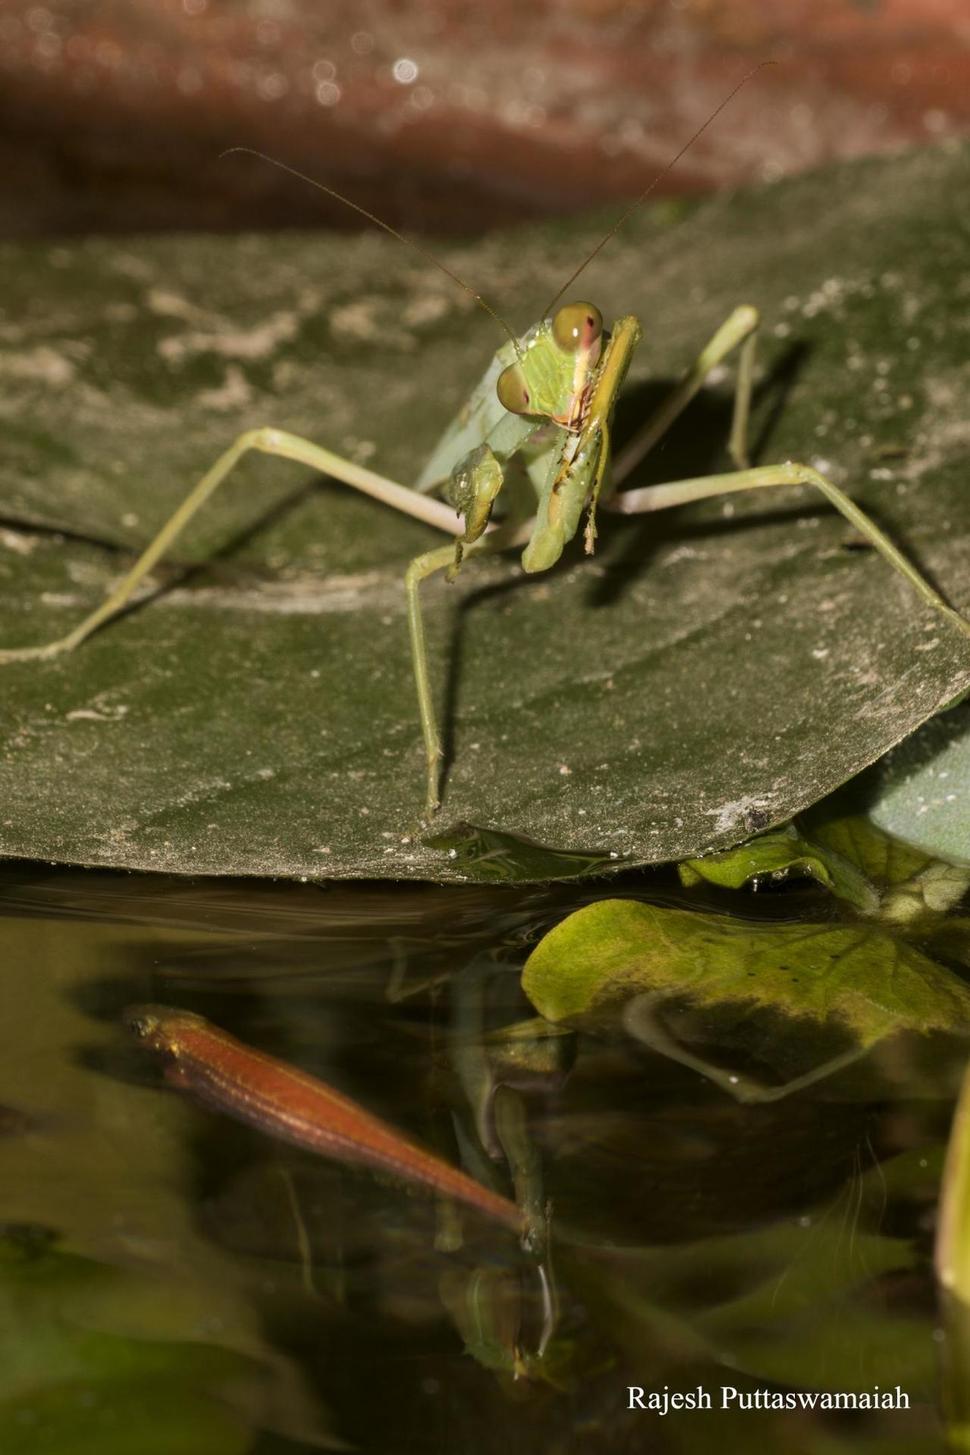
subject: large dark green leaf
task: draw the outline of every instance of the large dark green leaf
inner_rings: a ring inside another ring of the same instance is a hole
[[[970,650],[869,552],[848,551],[846,525],[804,490],[604,527],[598,556],[528,581],[508,562],[469,566],[456,589],[434,581],[426,593],[432,660],[453,753],[439,833],[459,822],[529,840],[522,865],[503,848],[504,877],[556,874],[554,851],[601,860],[657,862],[726,847],[804,807],[874,760],[970,682]],[[264,460],[248,464],[181,543],[156,600],[100,633],[69,659],[5,667],[0,846],[5,853],[121,866],[289,875],[478,877],[493,871],[473,830],[470,851],[421,844],[422,758],[407,651],[401,577],[409,558],[434,543],[431,531],[294,468]],[[0,596],[5,644],[47,640],[79,619],[223,447],[243,428],[266,422],[298,430],[408,482],[498,341],[490,324],[447,281],[386,238],[273,238],[118,241],[3,251],[6,300],[0,367]],[[965,471],[966,334],[952,304],[966,270],[968,151],[946,150],[844,168],[708,205],[680,219],[669,210],[634,220],[582,282],[609,314],[637,310],[647,330],[617,427],[621,437],[737,302],[757,303],[767,323],[754,433],[759,458],[818,461],[869,506],[957,604],[965,606],[970,549]],[[573,224],[501,236],[445,253],[515,324],[526,325],[600,231]],[[643,480],[724,469],[727,385],[707,394]]]

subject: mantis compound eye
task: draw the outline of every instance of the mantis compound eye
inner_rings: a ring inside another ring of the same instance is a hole
[[[514,363],[503,370],[497,381],[496,390],[499,401],[504,408],[511,413],[526,414],[530,412],[530,391],[521,364]]]
[[[552,322],[553,337],[560,348],[567,352],[577,352],[590,349],[600,338],[603,332],[603,317],[599,309],[587,302],[578,301],[565,305],[557,311]]]

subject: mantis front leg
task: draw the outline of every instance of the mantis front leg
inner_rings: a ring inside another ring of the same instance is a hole
[[[605,503],[605,508],[621,514],[639,514],[740,491],[787,485],[810,485],[819,490],[826,498],[912,587],[926,603],[943,616],[965,636],[970,637],[970,622],[948,604],[865,511],[838,487],[812,467],[790,461],[785,463],[649,486],[616,495]]]

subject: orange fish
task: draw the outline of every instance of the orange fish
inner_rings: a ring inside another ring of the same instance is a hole
[[[289,1142],[348,1163],[363,1164],[425,1186],[465,1204],[523,1235],[527,1222],[516,1204],[409,1140],[384,1121],[314,1077],[268,1055],[257,1052],[195,1014],[154,1006],[135,1006],[123,1013],[126,1026],[144,1046],[166,1057],[166,1079],[209,1106]]]

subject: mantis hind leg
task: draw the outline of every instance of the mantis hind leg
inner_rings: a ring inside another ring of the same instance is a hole
[[[454,536],[463,530],[451,506],[417,493],[300,437],[281,430],[260,427],[240,435],[205,474],[102,603],[64,637],[42,645],[0,649],[0,664],[18,660],[47,659],[73,649],[129,603],[136,589],[219,485],[228,477],[241,457],[252,451],[293,460],[337,480],[392,507]]]
[[[449,504],[415,492],[300,437],[281,430],[260,427],[240,435],[205,474],[102,603],[64,637],[42,645],[0,649],[0,665],[14,661],[48,659],[74,648],[125,607],[138,587],[198,511],[231,472],[242,456],[251,451],[289,459],[315,470],[454,537],[462,536],[466,528]],[[427,760],[427,809],[432,813],[439,805],[441,741],[435,717],[418,589],[422,579],[454,563],[454,547],[450,545],[425,553],[412,561],[405,578],[412,659]],[[465,548],[466,556],[518,544],[528,537],[531,521],[490,530]]]
[[[735,348],[739,349],[738,368],[728,452],[734,464],[741,470],[748,465],[747,435],[753,381],[757,331],[761,317],[753,306],[744,305],[735,309],[715,333],[686,371],[679,382],[632,439],[616,456],[613,463],[613,482],[619,485],[663,436],[701,388],[709,375]]]
[[[944,617],[965,636],[970,637],[970,622],[947,602],[866,512],[838,487],[810,466],[789,461],[781,464],[643,487],[612,497],[604,507],[621,514],[639,514],[740,491],[788,485],[810,485],[817,489],[865,538],[919,595],[924,602]]]

